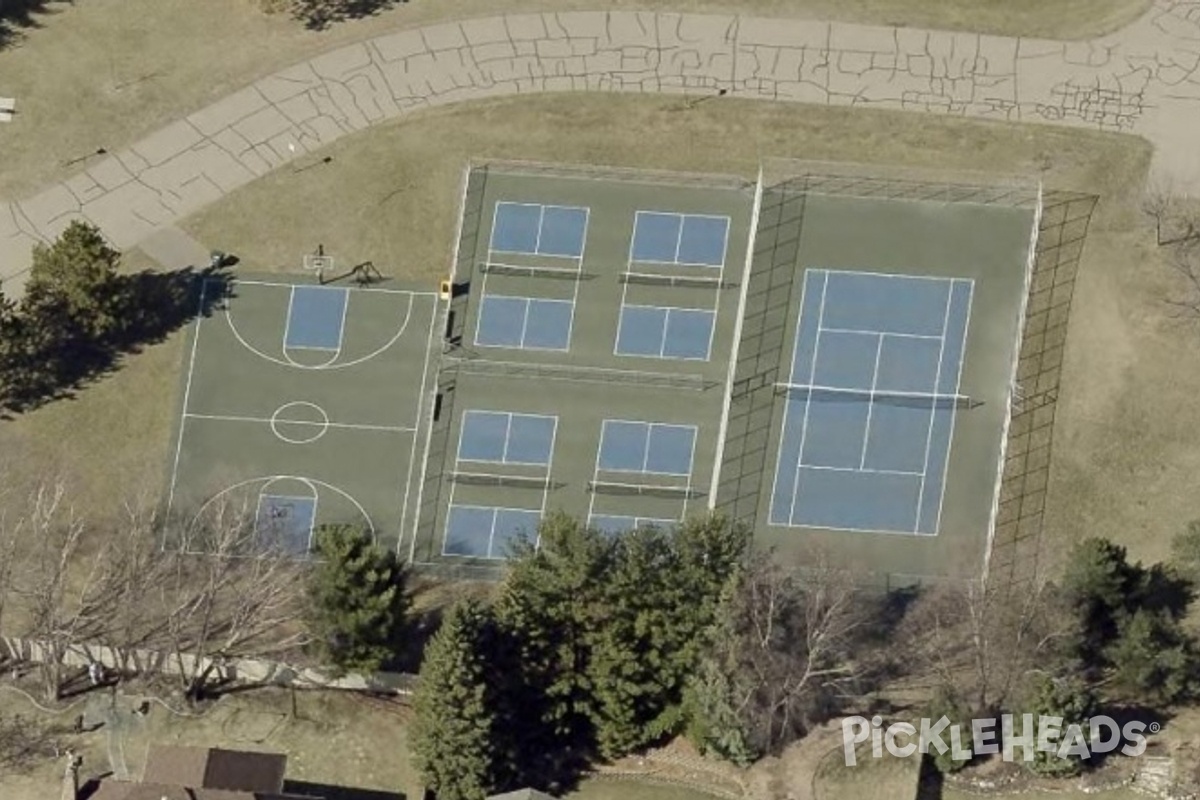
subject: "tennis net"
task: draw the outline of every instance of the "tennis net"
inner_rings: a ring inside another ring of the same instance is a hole
[[[451,482],[467,485],[513,488],[525,488],[543,490],[551,487],[549,479],[544,477],[509,475],[455,471],[450,474]]]
[[[595,493],[626,496],[644,496],[674,499],[688,499],[702,497],[703,493],[696,489],[686,486],[652,485],[622,483],[594,480],[588,482],[588,491]]]
[[[533,378],[539,380],[555,380],[576,382],[632,384],[658,388],[672,388],[691,391],[704,391],[720,384],[701,375],[679,373],[639,371],[561,364],[527,363],[476,358],[460,358],[446,357],[445,362],[446,366],[466,375]]]
[[[714,289],[729,288],[737,288],[737,282],[726,281],[714,276],[704,276],[670,275],[655,273],[646,273],[627,271],[619,274],[620,283],[631,284],[666,286],[684,288],[710,288]]]
[[[579,269],[547,266],[517,265],[503,263],[487,262],[480,265],[480,271],[485,274],[566,280],[579,280],[582,276]]]
[[[775,388],[776,394],[785,395],[792,399],[805,399],[815,402],[856,403],[874,403],[922,409],[961,409],[968,410],[981,406],[983,402],[966,395],[924,393],[870,390],[784,383],[776,383]]]

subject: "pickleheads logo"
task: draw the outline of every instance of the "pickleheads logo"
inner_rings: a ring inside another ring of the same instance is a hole
[[[1059,758],[1084,758],[1117,750],[1127,756],[1140,756],[1146,749],[1145,733],[1156,734],[1161,726],[1156,722],[1131,721],[1121,725],[1108,716],[1095,716],[1083,724],[1072,723],[1065,726],[1063,717],[1025,715],[1018,717],[1007,714],[997,718],[971,720],[970,724],[953,724],[944,716],[937,720],[921,719],[919,727],[904,721],[883,727],[882,717],[865,718],[857,715],[842,720],[843,746],[846,766],[854,766],[857,762],[856,745],[871,741],[872,757],[881,758],[885,749],[892,757],[903,758],[917,754],[949,754],[953,760],[967,761],[977,755],[1001,754],[1005,761],[1033,761],[1037,752],[1049,753]],[[1021,758],[1015,757],[1019,747]]]

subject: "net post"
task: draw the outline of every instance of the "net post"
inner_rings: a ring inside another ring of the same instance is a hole
[[[707,505],[710,512],[715,510],[720,482],[726,439],[728,432],[733,390],[739,356],[743,325],[747,305],[753,258],[761,210],[764,185],[764,169],[760,162],[756,180],[754,198],[747,240],[746,252],[734,327],[730,360],[726,375],[715,457]]]

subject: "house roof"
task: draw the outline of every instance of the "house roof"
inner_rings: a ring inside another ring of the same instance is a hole
[[[152,745],[148,754],[142,783],[269,794],[281,793],[286,767],[286,755],[164,745]]]
[[[103,781],[96,793],[92,795],[91,800],[317,800],[319,799],[299,795],[271,794],[217,789],[191,788],[165,784],[128,782],[109,779]]]
[[[487,800],[557,800],[553,796],[531,788],[523,789],[498,795],[492,795]]]

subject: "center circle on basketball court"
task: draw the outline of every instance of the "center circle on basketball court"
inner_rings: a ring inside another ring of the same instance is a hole
[[[272,415],[270,419],[271,430],[278,439],[291,444],[307,444],[318,440],[328,432],[330,425],[328,414],[318,405],[305,401],[293,401],[280,406]]]

